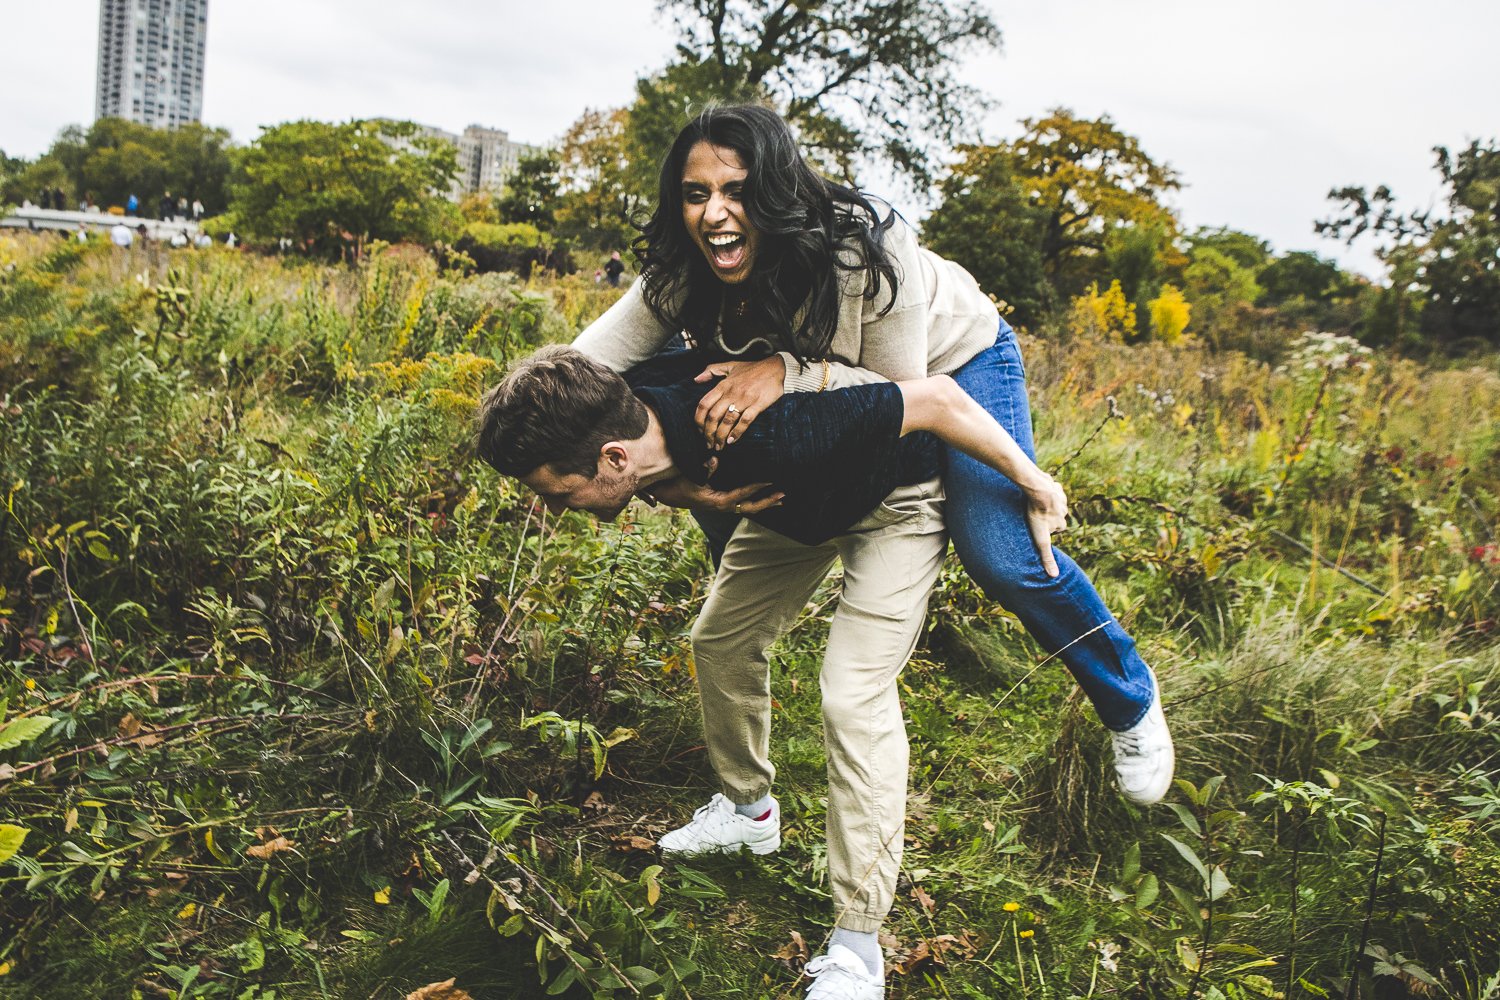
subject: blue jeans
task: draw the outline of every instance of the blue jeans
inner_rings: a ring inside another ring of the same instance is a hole
[[[1026,501],[1020,489],[1004,475],[957,451],[945,449],[946,518],[955,549],[967,572],[991,598],[1013,613],[1048,653],[1057,652],[1092,703],[1104,725],[1113,730],[1129,729],[1145,715],[1152,697],[1152,679],[1133,642],[1104,605],[1093,585],[1074,561],[1054,548],[1059,577],[1048,577],[1033,544],[1025,521]],[[997,341],[952,375],[959,385],[1003,425],[1029,457],[1035,458],[1024,369],[1014,331],[1001,319]]]

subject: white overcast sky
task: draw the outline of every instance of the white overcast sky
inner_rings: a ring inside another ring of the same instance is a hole
[[[1018,119],[1061,105],[1087,117],[1107,113],[1153,157],[1178,169],[1186,186],[1173,199],[1186,226],[1229,225],[1267,238],[1276,250],[1311,249],[1370,274],[1378,267],[1368,253],[1314,237],[1311,222],[1327,214],[1326,192],[1335,185],[1388,183],[1408,205],[1428,205],[1439,190],[1430,147],[1500,136],[1500,4],[1489,0],[1257,0],[987,0],[1004,35],[1003,52],[965,64],[965,77],[1000,103],[981,128],[988,140],[1016,135]],[[550,142],[586,108],[622,106],[633,97],[633,80],[668,61],[675,39],[650,0],[428,0],[210,0],[204,118],[246,143],[265,125],[298,118],[402,117],[458,131],[471,122],[503,128],[519,141]],[[0,63],[0,150],[30,157],[45,151],[60,127],[93,119],[98,0],[0,0],[5,57]]]

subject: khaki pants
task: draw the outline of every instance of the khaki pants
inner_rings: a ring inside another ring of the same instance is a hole
[[[743,805],[768,794],[776,771],[769,760],[770,694],[768,649],[802,611],[836,558],[843,562],[844,579],[820,676],[829,787],[827,823],[828,860],[837,925],[856,931],[877,931],[892,904],[902,850],[908,771],[908,746],[896,682],[915,645],[946,548],[941,485],[937,480],[900,489],[846,534],[818,546],[805,546],[745,520],[732,536],[692,637],[709,756],[727,798]]]

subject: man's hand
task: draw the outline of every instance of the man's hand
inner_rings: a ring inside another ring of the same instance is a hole
[[[778,354],[753,362],[721,362],[710,365],[694,379],[700,383],[717,377],[722,380],[706,393],[697,406],[695,417],[711,449],[720,450],[741,436],[761,413],[781,396],[784,390],[785,364]]]
[[[1067,503],[1065,491],[1055,480],[1043,473],[1043,479],[1022,488],[1027,500],[1026,518],[1030,534],[1048,577],[1057,577],[1059,572],[1051,545],[1051,535],[1066,529]]]
[[[770,483],[760,483],[723,491],[694,483],[685,477],[677,477],[653,485],[649,492],[655,499],[672,507],[729,513],[745,516],[755,514],[780,505],[785,493],[773,491],[764,496],[758,495],[772,489]]]

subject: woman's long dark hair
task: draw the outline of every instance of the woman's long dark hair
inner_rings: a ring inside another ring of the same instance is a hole
[[[682,180],[689,151],[701,141],[736,151],[748,173],[740,196],[747,217],[759,234],[759,246],[747,284],[750,304],[766,318],[780,348],[804,361],[825,356],[837,328],[842,272],[864,272],[863,296],[872,302],[886,286],[890,294],[881,314],[890,309],[896,297],[897,271],[882,243],[895,218],[888,208],[883,220],[863,194],[822,178],[806,163],[787,124],[775,111],[755,104],[709,107],[682,129],[662,163],[656,209],[632,245],[640,261],[645,303],[662,322],[706,342],[715,332],[726,286],[717,279],[683,224]],[[797,311],[805,304],[806,312],[797,326]]]

